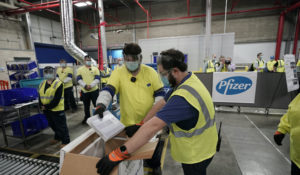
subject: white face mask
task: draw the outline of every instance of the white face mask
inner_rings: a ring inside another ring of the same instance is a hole
[[[87,66],[91,66],[91,61],[85,61],[85,63]]]
[[[61,65],[60,63],[61,67],[66,67],[66,63],[61,63]]]

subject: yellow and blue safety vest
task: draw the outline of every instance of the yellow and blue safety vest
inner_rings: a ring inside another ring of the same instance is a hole
[[[215,112],[213,102],[211,97],[208,91],[201,81],[193,74],[189,78],[176,89],[172,94],[169,99],[176,95],[182,97],[191,105],[198,110],[199,114],[197,123],[194,128],[188,130],[184,130],[179,127],[174,123],[169,126],[170,130],[171,154],[174,160],[183,163],[188,164],[192,164],[197,163],[210,158],[216,153],[216,147],[218,138],[215,120]]]
[[[41,101],[42,104],[45,105],[49,104],[54,98],[56,91],[60,85],[63,85],[61,81],[56,79],[57,80],[54,80],[49,88],[45,91],[45,86],[47,82],[47,80],[44,80],[41,84],[39,89],[39,93]],[[64,91],[62,91],[62,96],[60,100],[58,105],[54,108],[50,110],[52,111],[63,111],[64,109]]]

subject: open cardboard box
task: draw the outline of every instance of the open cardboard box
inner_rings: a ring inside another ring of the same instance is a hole
[[[122,132],[115,137],[109,140],[104,144],[104,142],[93,129],[90,129],[63,148],[60,153],[60,175],[97,175],[96,163],[101,159],[99,158],[104,156],[104,151],[106,155],[118,147],[122,145],[126,142],[127,138],[126,133]],[[111,173],[111,175],[122,175],[134,171],[139,174],[143,174],[143,163],[142,159],[150,159],[153,154],[157,144],[157,140],[152,140],[131,155],[131,157],[125,161],[121,162]]]

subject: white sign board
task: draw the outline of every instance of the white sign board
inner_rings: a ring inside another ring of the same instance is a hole
[[[255,101],[256,86],[257,78],[257,72],[214,72],[213,75],[213,84],[212,97],[214,102],[221,102],[242,103],[254,103]]]
[[[289,92],[300,89],[299,88],[299,83],[297,75],[296,63],[295,56],[291,54],[287,54],[289,55],[284,55],[285,67],[285,71],[287,87],[288,92]]]

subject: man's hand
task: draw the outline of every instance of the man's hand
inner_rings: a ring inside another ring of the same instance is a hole
[[[113,169],[116,166],[122,161],[130,157],[127,151],[125,146],[121,146],[113,151],[108,155],[107,155],[100,160],[99,161],[96,166],[97,170],[97,173],[101,175],[109,175],[110,173]]]
[[[277,145],[281,146],[282,145],[282,141],[285,136],[286,135],[278,131],[276,131],[274,135],[274,140]]]
[[[142,120],[140,123],[126,127],[125,130],[125,131],[128,136],[128,137],[132,137],[137,131],[144,123]]]
[[[86,85],[84,88],[87,90],[90,90],[91,88],[91,86],[90,85]]]
[[[104,104],[100,103],[101,104],[97,104],[97,106],[95,110],[94,115],[98,114],[100,118],[103,118],[103,113],[106,109],[106,106]]]
[[[43,104],[41,107],[41,110],[46,110],[45,106]]]

